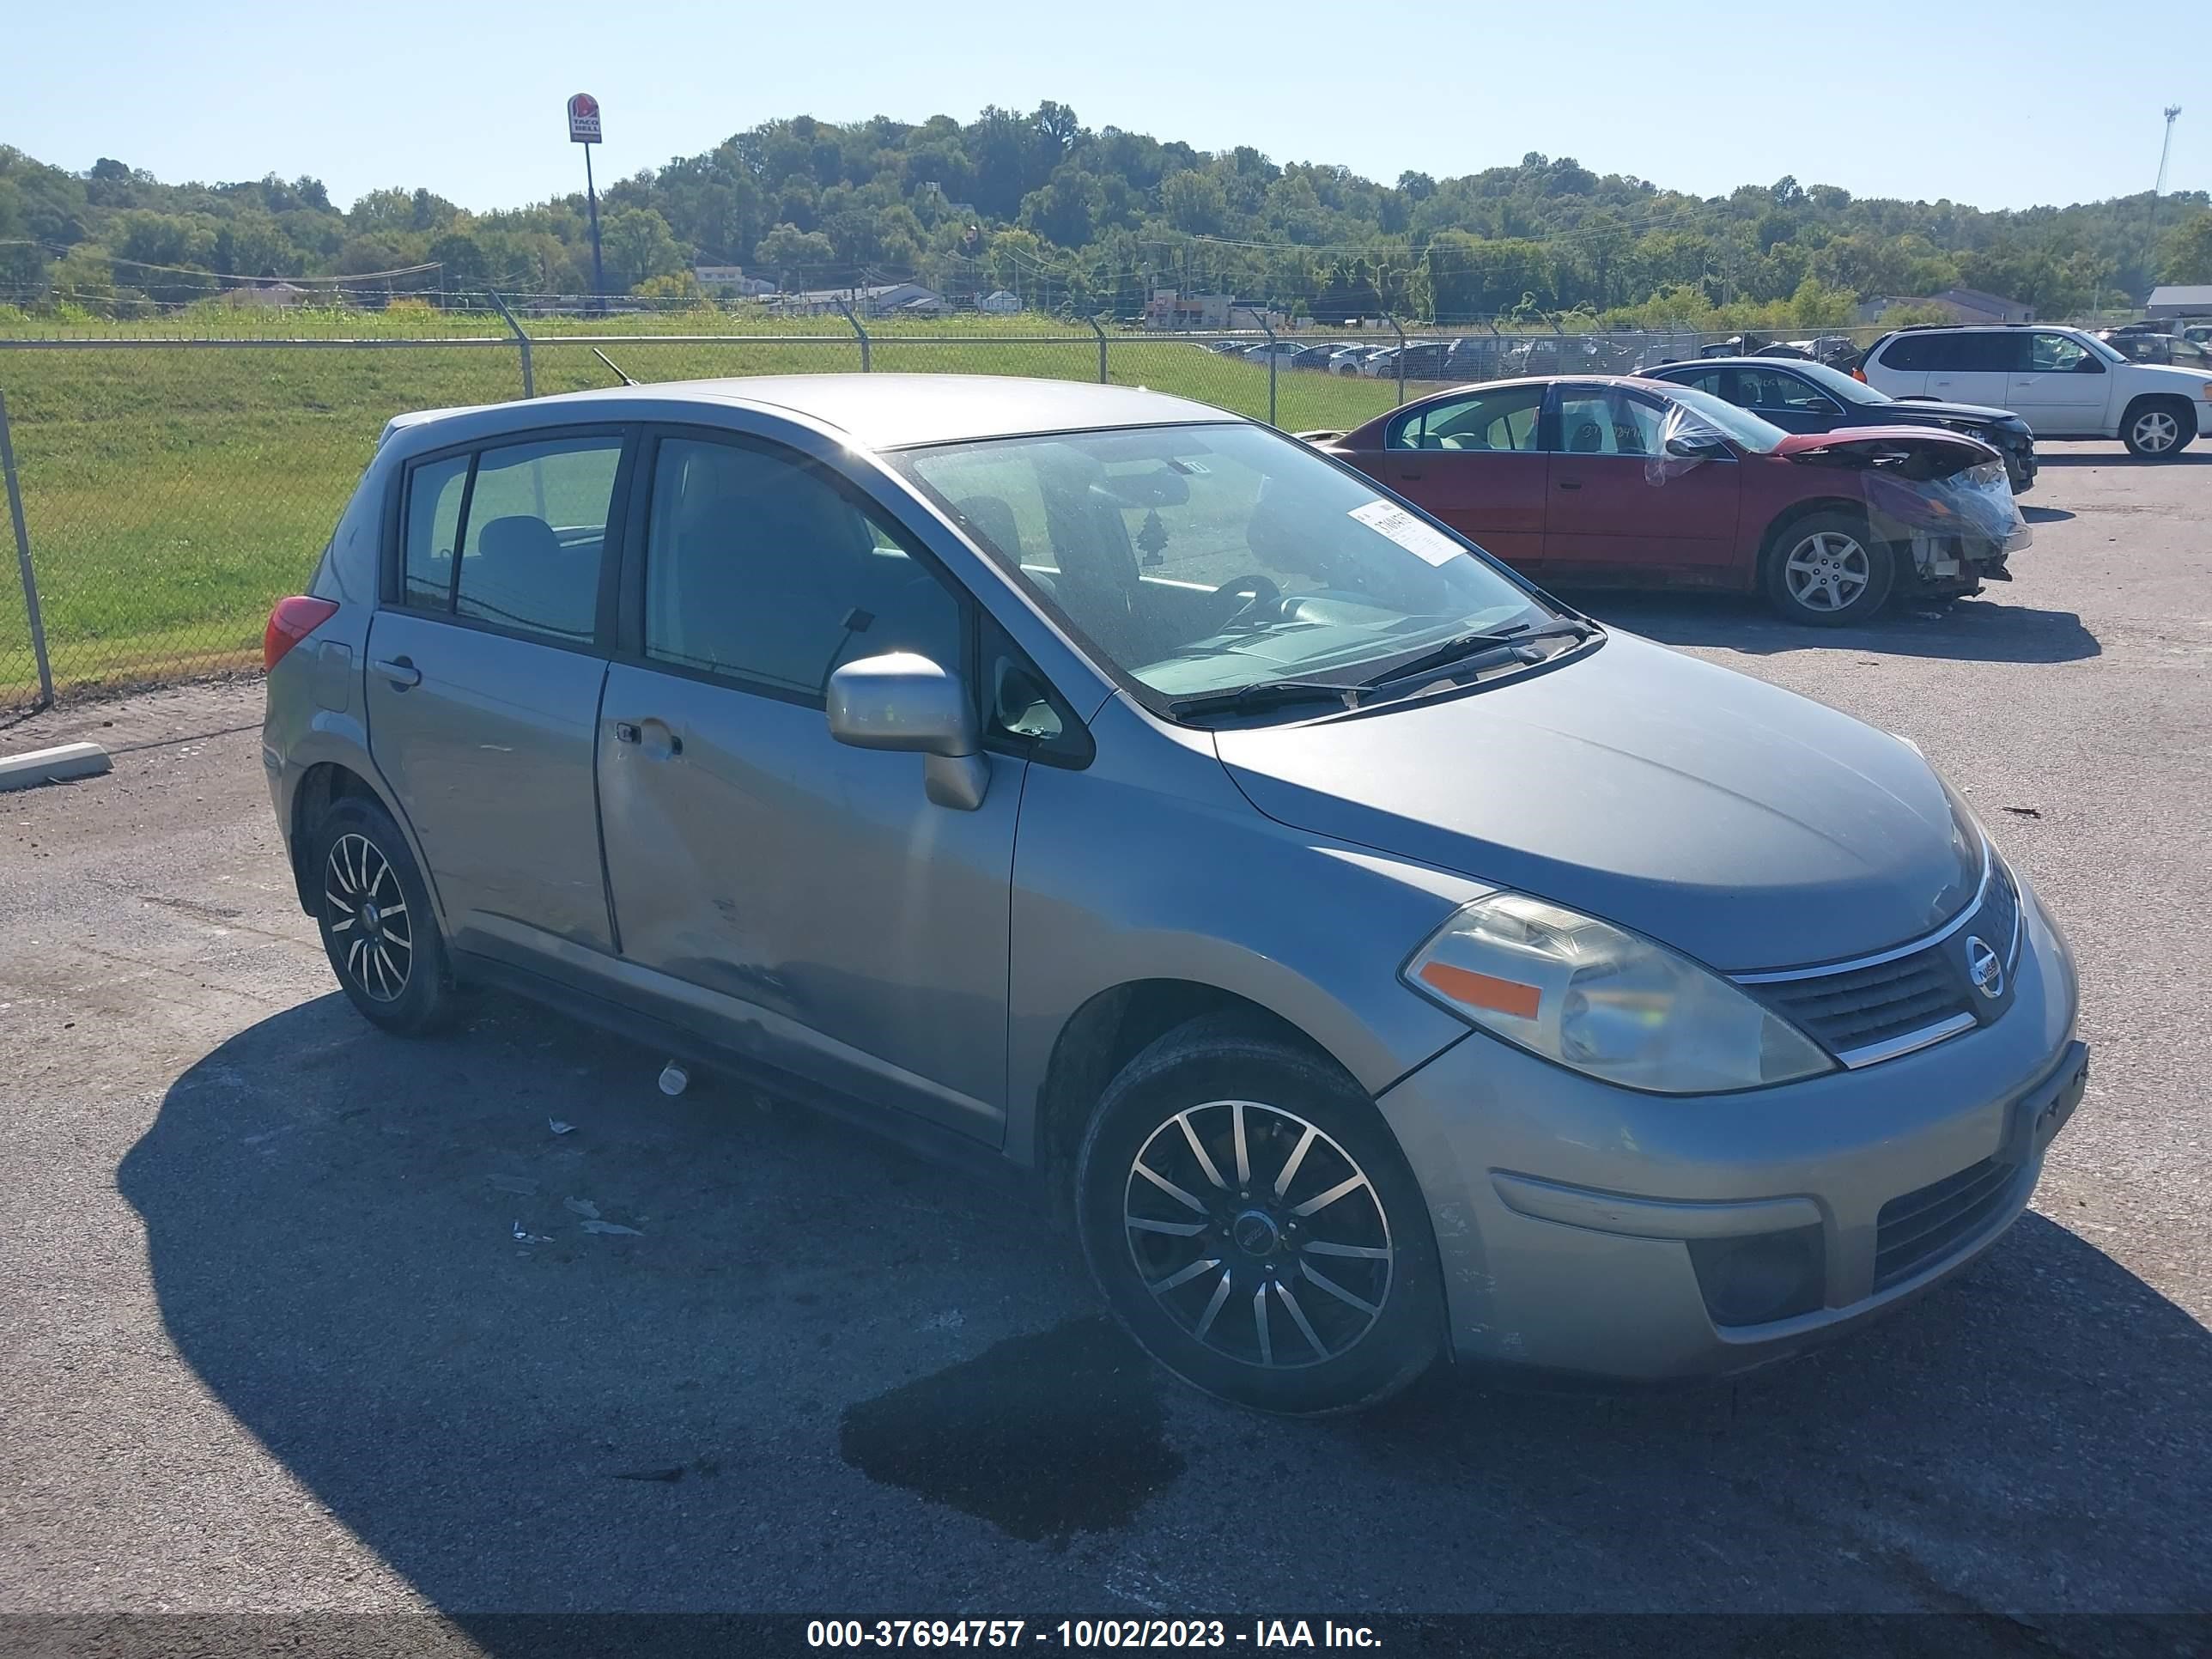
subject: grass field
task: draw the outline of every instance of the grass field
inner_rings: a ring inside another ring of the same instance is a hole
[[[388,417],[408,410],[507,400],[522,395],[518,354],[511,343],[284,347],[246,344],[0,350],[0,385],[10,420],[54,676],[63,688],[137,683],[254,663],[270,604],[303,582]],[[1096,380],[1097,343],[1003,319],[959,319],[875,334],[870,353],[874,371],[987,374]],[[700,318],[613,318],[590,329],[626,336],[607,353],[640,381],[859,369],[860,347],[837,319],[818,339],[686,343],[653,336],[702,326]],[[1265,419],[1267,372],[1176,339],[1109,335],[1109,376]],[[1285,370],[1279,376],[1277,422],[1286,429],[1350,426],[1393,405],[1392,384]],[[393,332],[496,339],[483,318],[453,320],[431,312],[387,320],[358,313],[332,321],[287,313],[247,314],[244,323],[270,337],[390,337]],[[582,324],[532,321],[534,381],[539,396],[609,384],[613,378],[586,346],[565,342]],[[9,562],[0,557],[0,709],[22,702],[36,684],[26,617]],[[169,318],[146,324],[21,324],[0,317],[0,341],[13,337],[190,338],[198,324]],[[781,326],[823,328],[823,319],[801,319]]]

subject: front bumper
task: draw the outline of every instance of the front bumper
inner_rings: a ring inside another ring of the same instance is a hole
[[[1460,1358],[1638,1383],[1726,1375],[1773,1362],[1875,1318],[1954,1273],[1993,1243],[2028,1205],[2047,1146],[2081,1097],[2088,1051],[2073,1038],[2077,985],[2066,945],[2023,884],[2025,934],[2013,1006],[1994,1024],[1893,1060],[1776,1088],[1717,1097],[1659,1097],[1611,1087],[1475,1032],[1385,1092],[1379,1102],[1426,1193],[1444,1275],[1452,1350]],[[1733,1243],[1767,1249],[1771,1240],[1807,1259],[1808,1293],[1785,1316],[1731,1323],[1714,1267]]]

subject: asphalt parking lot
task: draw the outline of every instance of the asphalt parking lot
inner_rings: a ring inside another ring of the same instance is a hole
[[[285,878],[258,759],[258,688],[197,687],[46,716],[0,732],[0,750],[91,734],[118,750],[112,776],[0,798],[0,1161],[8,1262],[0,1301],[0,1611],[768,1610],[951,1615],[1518,1610],[1938,1611],[1996,1614],[2029,1632],[2063,1613],[2151,1614],[2212,1606],[2212,445],[2163,467],[2130,464],[2115,446],[2052,446],[2028,508],[2037,540],[1984,599],[1834,635],[1786,627],[1747,604],[1593,599],[1601,616],[1911,736],[1972,801],[2067,927],[2081,958],[2094,1076],[2027,1217],[1975,1267],[1865,1336],[1727,1388],[1631,1399],[1525,1395],[1444,1376],[1376,1417],[1313,1425],[1243,1415],[1157,1377],[1102,1326],[1072,1248],[1004,1196],[716,1078],[671,1101],[653,1086],[661,1058],[489,996],[464,1031],[423,1046],[374,1035],[338,995]]]

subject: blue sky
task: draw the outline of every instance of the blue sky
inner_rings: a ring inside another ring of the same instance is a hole
[[[2143,51],[2140,22],[2034,0],[1999,8],[1873,3],[1813,9],[1741,4],[1374,7],[1279,0],[1266,7],[927,5],[854,0],[816,7],[743,0],[629,6],[547,0],[508,9],[512,33],[473,4],[222,8],[223,27],[168,0],[34,5],[22,0],[5,27],[9,100],[0,107],[0,140],[76,171],[110,155],[173,181],[315,173],[341,204],[383,184],[425,185],[470,208],[515,204],[576,187],[582,168],[562,124],[566,94],[589,89],[606,112],[601,179],[695,153],[763,118],[806,112],[825,118],[971,117],[987,101],[1028,109],[1048,97],[1072,105],[1082,118],[1217,149],[1250,143],[1276,159],[1336,162],[1387,181],[1409,167],[1446,177],[1542,152],[1705,194],[1789,175],[1854,191],[2008,208],[2143,191],[2156,175],[2162,105],[2181,102],[2168,188],[2212,189],[2212,102],[2200,53]],[[2116,30],[2137,43],[2123,51],[2100,40]]]

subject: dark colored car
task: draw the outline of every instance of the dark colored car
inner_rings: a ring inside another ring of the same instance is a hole
[[[2172,366],[2200,370],[2212,368],[2212,348],[2181,335],[2142,330],[2116,329],[2100,332],[2098,337],[2133,362]]]
[[[1917,399],[1902,401],[1821,363],[1759,356],[1676,362],[1645,370],[1647,377],[1693,387],[1751,411],[1788,432],[1826,432],[1866,426],[1935,426],[1966,434],[1989,444],[2002,456],[2011,489],[2016,495],[2032,488],[2038,471],[2033,434],[2025,420],[2004,409]]]
[[[1796,434],[1714,396],[1674,383],[1627,377],[1508,380],[1439,392],[1385,415],[1322,447],[1539,581],[1559,586],[1682,586],[1764,593],[1785,617],[1832,625],[1869,619],[1898,591],[1938,598],[1977,593],[1984,580],[2007,580],[2005,557],[2030,541],[1996,451],[1973,437],[1923,425]]]
[[[1447,367],[1455,342],[1435,341],[1416,341],[1404,347],[1400,357],[1404,378],[1410,380],[1440,380],[1447,378]]]

